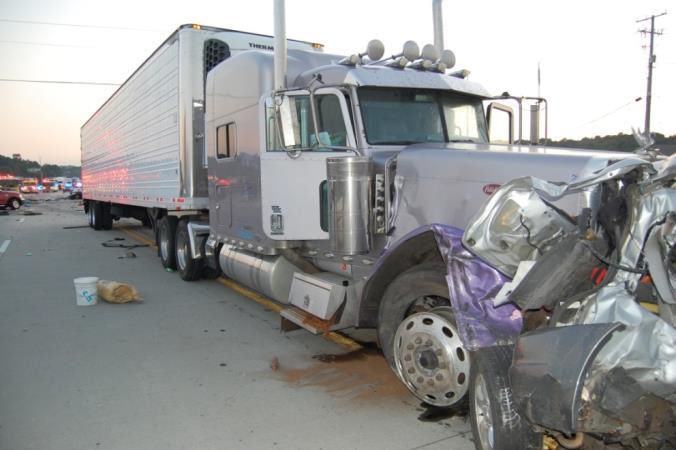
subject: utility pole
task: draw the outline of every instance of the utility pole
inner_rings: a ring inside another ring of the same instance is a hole
[[[650,30],[644,29],[638,31],[644,34],[650,34],[650,45],[648,65],[647,93],[646,98],[645,129],[644,134],[649,137],[650,133],[651,100],[652,96],[651,92],[652,88],[652,79],[653,63],[655,62],[656,58],[654,54],[654,35],[662,35],[662,31],[655,31],[655,18],[666,15],[666,12],[658,15],[653,15],[649,17],[635,21],[638,23],[650,20],[651,24]]]

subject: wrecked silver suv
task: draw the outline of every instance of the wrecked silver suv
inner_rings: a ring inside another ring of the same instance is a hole
[[[676,388],[676,221],[676,157],[667,159],[643,154],[620,160],[592,176],[569,183],[554,183],[531,177],[519,178],[499,188],[476,214],[462,236],[463,249],[449,245],[445,258],[451,278],[479,260],[498,273],[488,287],[483,282],[481,295],[465,295],[461,292],[450,292],[459,334],[473,356],[469,387],[471,419],[477,449],[542,448],[545,435],[556,439],[564,448],[673,448],[675,436]],[[555,206],[562,198],[577,195],[588,205],[574,218]],[[462,288],[469,293],[477,284],[469,279]]]

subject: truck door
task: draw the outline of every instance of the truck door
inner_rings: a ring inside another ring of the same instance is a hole
[[[291,153],[285,151],[279,143],[275,117],[274,98],[266,98],[264,107],[266,137],[262,140],[261,158],[261,198],[263,228],[266,235],[275,240],[320,240],[329,238],[327,225],[321,214],[326,213],[326,205],[322,205],[327,179],[326,158],[354,155],[352,151],[338,150],[330,147],[356,147],[345,95],[337,88],[319,88],[314,93],[316,105],[317,125],[319,129],[319,143],[315,134],[311,111],[310,97],[307,91],[294,91],[286,94],[294,99],[296,117],[299,123],[301,150]]]
[[[224,118],[212,124],[215,133],[211,136],[209,147],[208,174],[210,210],[210,223],[215,233],[229,236],[233,235],[232,195],[233,185],[236,185],[237,175],[236,159],[237,155],[237,134],[236,123]]]

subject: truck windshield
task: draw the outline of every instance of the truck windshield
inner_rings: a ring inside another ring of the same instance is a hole
[[[488,142],[482,102],[479,98],[448,91],[401,88],[361,87],[358,91],[367,142],[372,145],[404,145],[429,142],[471,142],[484,143]]]

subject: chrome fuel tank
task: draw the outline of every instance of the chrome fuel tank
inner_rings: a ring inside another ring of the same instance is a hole
[[[329,233],[332,251],[339,254],[350,255],[366,253],[370,250],[372,238],[370,223],[370,215],[372,199],[371,187],[372,185],[371,162],[370,158],[364,157],[327,158]]]
[[[220,267],[225,275],[267,296],[285,304],[289,303],[289,293],[292,279],[295,272],[302,272],[298,268],[281,255],[273,256],[264,256],[238,249],[225,243],[221,249],[219,256]]]

